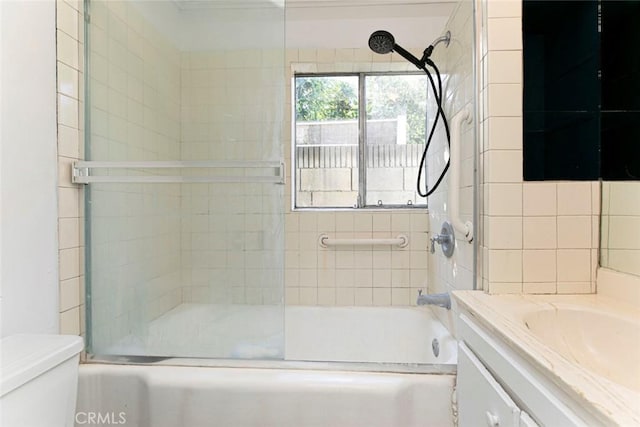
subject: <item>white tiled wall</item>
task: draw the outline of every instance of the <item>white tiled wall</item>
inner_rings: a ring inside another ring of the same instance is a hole
[[[523,182],[522,175],[522,65],[521,2],[516,0],[487,0],[481,2],[479,11],[482,15],[481,54],[479,67],[482,71],[480,93],[483,100],[481,110],[480,178],[482,183],[481,214],[483,229],[481,257],[483,288],[490,293],[587,293],[595,291],[595,271],[597,264],[599,198],[599,184],[595,182]]]
[[[443,31],[451,31],[452,39],[448,47],[443,44],[436,47],[432,58],[446,76],[443,84],[444,92],[443,107],[450,126],[455,115],[466,106],[475,112],[475,82],[473,56],[474,34],[474,11],[472,2],[464,1],[457,5]],[[463,236],[457,235],[454,253],[451,258],[446,258],[437,244],[435,254],[429,255],[429,293],[447,292],[453,290],[468,290],[473,288],[474,254],[474,244],[466,241]],[[460,216],[462,220],[474,222],[473,212],[474,206],[474,146],[475,136],[474,129],[476,125],[474,117],[474,122],[463,125],[460,144],[461,167],[460,172]],[[451,166],[442,183],[429,199],[429,214],[431,226],[431,236],[439,233],[444,221],[451,221],[450,210],[448,203],[450,175],[455,171]],[[427,159],[429,182],[433,186],[445,166],[448,155],[447,140],[441,123],[434,137]],[[436,117],[435,100],[431,100],[429,107],[430,117]],[[475,224],[477,234],[478,225]]]
[[[381,306],[414,304],[418,289],[427,289],[427,268],[428,216],[425,209],[377,211],[291,211],[291,185],[287,184],[285,198],[286,207],[285,222],[285,300],[288,305],[304,305]],[[384,55],[373,54],[370,49],[293,49],[287,51],[287,64],[290,71],[287,81],[287,100],[291,99],[291,78],[294,72],[312,73],[386,71],[402,71],[416,69],[396,54]],[[409,237],[409,244],[406,248],[368,246],[336,248],[321,248],[317,240],[321,234],[326,234],[331,238],[387,238],[405,234]],[[287,163],[287,182],[291,183],[290,169],[291,127],[291,105],[287,101],[285,158]]]
[[[83,2],[58,0],[56,4],[57,48],[58,141],[58,191],[59,287],[60,334],[84,334],[84,250],[82,194],[77,187],[71,183],[71,165],[73,161],[83,158],[83,80]]]
[[[427,269],[426,256],[428,218],[424,212],[405,213],[395,212],[287,212],[286,217],[285,285],[287,304],[318,305],[408,305],[414,300],[419,288],[426,288]],[[410,243],[406,248],[374,247],[369,246],[336,248],[320,248],[317,237],[324,233],[333,238],[387,238],[406,233]]]
[[[280,303],[283,298],[283,247],[284,237],[282,213],[283,186],[271,184],[226,184],[182,185],[182,245],[181,249],[183,298],[184,302],[271,304]],[[209,52],[184,52],[181,59],[181,160],[278,161],[282,158],[282,142],[284,90],[284,53],[282,49],[253,49]]]
[[[604,182],[602,190],[602,265],[612,269],[631,274],[640,275],[640,266],[637,261],[640,250],[640,184],[636,182]]]

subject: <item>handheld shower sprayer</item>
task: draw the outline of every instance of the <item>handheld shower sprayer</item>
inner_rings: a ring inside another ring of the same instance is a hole
[[[437,39],[424,50],[422,58],[420,60],[403,48],[395,43],[395,38],[390,32],[383,30],[378,30],[371,34],[368,44],[372,51],[379,54],[386,54],[392,52],[396,52],[408,61],[415,65],[419,69],[423,70],[426,64],[433,66],[433,64],[429,59],[435,47],[440,43],[444,42],[447,47],[449,45],[451,37],[451,33],[448,31],[442,36]]]
[[[373,32],[369,39],[369,46],[375,53],[382,54],[386,54],[394,51],[413,64],[420,69],[425,65],[423,63],[410,53],[395,43],[395,40],[392,34],[383,30]]]
[[[424,50],[421,59],[417,58],[409,52],[397,44],[393,36],[389,31],[379,30],[372,33],[368,42],[369,46],[373,52],[380,54],[386,54],[392,52],[396,52],[419,69],[425,72],[429,80],[437,106],[437,113],[428,136],[425,135],[425,147],[420,162],[417,179],[417,191],[420,196],[425,198],[432,194],[438,187],[442,181],[450,165],[448,161],[433,186],[429,188],[425,180],[424,192],[421,187],[421,178],[425,169],[425,165],[426,155],[439,119],[441,116],[445,132],[448,145],[450,145],[450,134],[447,120],[442,106],[443,94],[442,81],[439,69],[430,57],[435,47],[440,43],[444,43],[448,48],[451,38],[451,33],[448,31],[442,36],[438,38]],[[435,70],[438,84],[437,87],[427,67],[427,65]]]

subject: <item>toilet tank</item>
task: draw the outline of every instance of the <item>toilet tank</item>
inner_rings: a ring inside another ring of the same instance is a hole
[[[77,392],[79,355],[83,347],[83,340],[80,336],[23,334],[6,337],[0,341],[0,427],[70,427],[74,425],[75,408]]]

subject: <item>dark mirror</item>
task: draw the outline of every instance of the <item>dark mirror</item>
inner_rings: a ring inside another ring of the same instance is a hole
[[[524,180],[531,180],[640,180],[640,27],[640,0],[616,1],[534,1],[524,0],[523,5],[524,118]]]

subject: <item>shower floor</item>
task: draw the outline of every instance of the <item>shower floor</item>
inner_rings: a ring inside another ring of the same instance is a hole
[[[305,361],[364,362],[389,363],[456,364],[456,341],[429,309],[424,307],[329,307],[287,306],[283,311],[283,306],[196,304],[187,303],[179,305],[150,323],[138,336],[129,335],[105,352],[110,355],[250,359],[271,359]],[[439,353],[435,355],[432,346],[434,339],[438,341]]]

